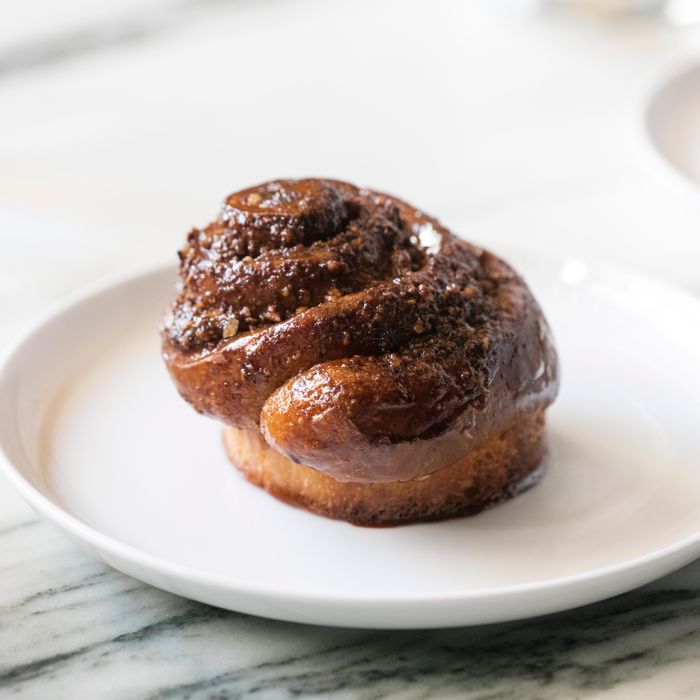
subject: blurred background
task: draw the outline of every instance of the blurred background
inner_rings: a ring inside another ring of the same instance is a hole
[[[282,176],[331,176],[395,193],[434,214],[465,237],[506,253],[510,246],[552,250],[567,256],[601,258],[700,292],[700,198],[669,176],[652,156],[643,128],[644,100],[661,76],[700,53],[700,7],[698,1],[612,0],[510,1],[502,0],[146,0],[25,0],[0,7],[0,338],[1,343],[32,316],[69,291],[106,275],[174,258],[187,229],[211,220],[226,194],[259,181]]]

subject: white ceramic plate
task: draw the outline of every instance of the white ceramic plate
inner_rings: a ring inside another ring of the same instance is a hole
[[[700,62],[673,71],[665,75],[655,86],[648,96],[643,112],[643,140],[654,162],[673,180],[687,189],[692,188],[692,193],[697,196],[700,185]]]
[[[564,367],[561,397],[551,411],[549,472],[538,486],[510,502],[473,518],[387,529],[364,529],[318,517],[283,504],[245,482],[223,457],[219,425],[194,413],[177,395],[160,360],[157,326],[173,282],[173,270],[164,268],[126,279],[76,299],[36,326],[8,354],[0,370],[0,438],[5,472],[34,508],[114,567],[163,589],[226,608],[293,621],[378,628],[429,627],[484,623],[537,615],[591,602],[638,586],[700,556],[700,361],[700,302],[677,291],[578,261],[532,261],[514,254],[551,319]]]

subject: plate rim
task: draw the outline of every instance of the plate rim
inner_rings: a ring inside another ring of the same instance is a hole
[[[700,530],[677,541],[641,555],[612,564],[573,574],[528,583],[435,593],[341,595],[293,590],[267,585],[256,585],[224,575],[203,571],[193,566],[177,563],[106,534],[72,514],[53,501],[30,482],[13,463],[5,448],[5,428],[0,428],[0,471],[35,511],[77,540],[98,552],[97,556],[115,568],[121,568],[102,557],[102,553],[130,562],[152,573],[235,594],[248,596],[263,602],[308,603],[341,606],[345,609],[368,606],[399,608],[409,605],[453,605],[485,601],[493,602],[536,592],[545,593],[551,590],[564,590],[603,580],[673,558],[683,553],[687,554],[686,562],[700,555]],[[12,375],[12,366],[28,342],[47,324],[74,310],[79,305],[100,295],[149,277],[156,277],[175,270],[175,262],[161,262],[110,276],[73,292],[54,304],[28,324],[0,351],[0,388]],[[605,263],[595,262],[589,258],[577,257],[593,268],[604,270],[606,274],[619,274],[628,279],[693,306],[700,317],[700,299],[679,288]],[[647,573],[633,583],[622,586],[617,593],[633,589],[662,575]],[[575,605],[552,606],[552,611],[575,607]],[[577,605],[610,597],[599,595]],[[669,573],[675,569],[671,567],[663,572]],[[563,261],[566,256],[556,255]]]
[[[637,147],[648,170],[668,187],[679,194],[683,194],[688,201],[696,206],[700,205],[700,184],[671,162],[664,154],[657,142],[652,124],[652,114],[658,101],[664,92],[685,81],[696,72],[700,75],[700,56],[677,61],[656,72],[654,78],[646,84],[639,101],[641,108],[635,106],[635,124],[632,130]]]

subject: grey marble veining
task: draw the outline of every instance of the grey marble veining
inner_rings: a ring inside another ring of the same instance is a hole
[[[333,697],[338,698],[469,698],[475,700],[507,700],[613,696],[628,687],[635,697],[656,697],[645,692],[643,680],[666,670],[675,672],[681,684],[668,697],[693,697],[700,693],[700,624],[700,562],[638,591],[592,606],[539,619],[485,627],[427,631],[380,632],[304,626],[255,618],[188,601],[144,585],[95,561],[41,521],[29,519],[1,529],[0,598],[0,697],[32,698],[72,698],[79,697],[169,699]]]

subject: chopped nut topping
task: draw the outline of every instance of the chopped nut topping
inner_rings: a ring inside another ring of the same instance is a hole
[[[251,206],[255,206],[259,204],[262,200],[262,196],[258,193],[250,193],[247,198],[247,204]]]
[[[227,323],[224,329],[223,334],[223,338],[227,339],[236,335],[238,331],[239,325],[238,319],[234,318]]]
[[[273,305],[269,305],[268,308],[263,315],[264,319],[274,322],[281,322],[281,317],[279,313],[278,313]]]

